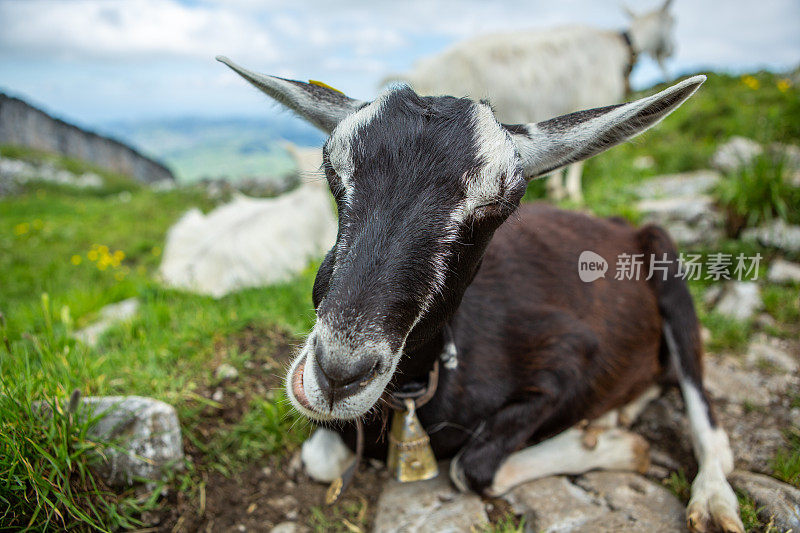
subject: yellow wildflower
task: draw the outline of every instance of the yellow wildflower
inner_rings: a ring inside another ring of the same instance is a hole
[[[750,75],[744,75],[741,79],[744,84],[749,88],[753,90],[756,90],[760,88],[760,83],[758,79]]]
[[[162,251],[160,247],[158,246],[154,246],[151,250],[152,255],[157,257],[158,256],[160,255]]]
[[[14,231],[15,235],[20,236],[25,234],[29,231],[30,227],[30,224],[26,222],[18,224],[14,227]]]
[[[99,255],[96,249],[91,249],[87,254],[87,258],[92,261],[96,261],[98,259]]]
[[[122,261],[125,257],[125,253],[121,250],[116,250],[113,254],[114,259],[118,261]]]
[[[79,255],[73,255],[71,258],[71,263],[76,266],[81,264],[82,260],[81,256]]]
[[[777,83],[777,87],[781,92],[785,92],[791,87],[791,83],[789,79],[785,78],[781,78]]]
[[[102,245],[98,247],[98,251],[102,254],[104,255],[109,253],[109,249],[106,245]]]

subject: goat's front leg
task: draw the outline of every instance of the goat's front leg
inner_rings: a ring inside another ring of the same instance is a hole
[[[511,404],[503,408],[480,425],[473,436],[451,463],[450,476],[456,487],[463,491],[471,490],[477,493],[484,493],[491,485],[496,471],[509,454],[521,447],[539,426],[552,413],[553,407],[550,399],[543,396],[529,402]]]

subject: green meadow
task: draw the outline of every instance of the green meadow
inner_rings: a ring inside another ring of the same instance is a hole
[[[162,288],[156,276],[168,228],[191,206],[207,211],[216,205],[200,185],[158,192],[75,161],[8,146],[0,148],[0,155],[38,161],[46,158],[72,171],[94,170],[104,178],[105,187],[88,190],[31,181],[20,193],[0,199],[0,530],[111,530],[144,528],[143,513],[158,512],[170,492],[198,502],[210,471],[229,477],[245,466],[294,453],[311,428],[293,415],[279,387],[283,368],[278,359],[270,371],[275,375],[264,395],[252,399],[235,420],[208,431],[208,413],[218,407],[205,393],[217,386],[214,369],[222,360],[241,370],[254,361],[262,362],[279,346],[298,344],[313,324],[314,314],[310,295],[317,264],[312,264],[290,283],[236,293],[218,300]],[[639,221],[631,186],[655,175],[706,168],[717,145],[736,134],[764,143],[800,144],[800,88],[782,76],[762,72],[743,77],[712,74],[697,95],[655,129],[586,163],[584,175],[585,207],[564,205]],[[193,446],[195,459],[163,483],[120,491],[108,489],[90,469],[103,445],[86,437],[91,420],[80,416],[68,400],[76,389],[82,396],[137,394],[161,399],[177,408],[186,444]],[[730,177],[718,192],[719,201],[733,210],[762,213],[753,223],[776,216],[800,223],[800,189],[781,184],[769,162]],[[755,326],[726,319],[708,310],[700,298],[710,281],[696,281],[692,286],[703,323],[710,332],[709,350],[742,352]],[[800,286],[761,285],[767,313],[774,319],[769,334],[796,339],[800,334]],[[73,332],[93,322],[102,306],[132,297],[140,299],[137,317],[110,330],[93,349],[72,338]],[[786,446],[771,464],[776,476],[800,488],[800,435],[787,435]],[[714,251],[762,253],[761,280],[775,251],[727,237],[713,250],[694,250],[706,254]],[[646,154],[653,158],[652,168],[638,169],[633,160]],[[50,403],[54,415],[44,420],[34,402]],[[543,196],[543,184],[533,183],[525,201]],[[760,529],[757,517],[747,524]]]

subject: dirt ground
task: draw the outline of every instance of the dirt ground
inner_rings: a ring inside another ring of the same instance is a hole
[[[283,458],[264,459],[227,477],[219,472],[202,468],[204,455],[189,438],[184,439],[185,452],[202,473],[204,488],[197,493],[188,494],[177,490],[171,490],[161,511],[143,517],[151,526],[144,531],[163,532],[218,532],[267,531],[285,521],[307,524],[311,529],[327,531],[370,531],[380,490],[388,475],[381,465],[364,461],[354,481],[341,502],[332,507],[323,505],[326,486],[313,482],[302,472],[298,451]],[[202,438],[210,438],[214,432],[233,425],[241,418],[255,395],[263,395],[281,386],[282,371],[291,356],[293,341],[285,334],[256,330],[247,330],[233,340],[220,341],[220,355],[232,341],[236,349],[250,351],[251,358],[234,383],[224,386],[220,409],[205,406],[195,431]],[[648,439],[651,445],[652,467],[646,476],[662,484],[675,470],[682,469],[690,481],[697,470],[683,414],[683,403],[677,390],[671,390],[650,404],[633,428]],[[728,429],[737,459],[737,468],[768,473],[768,460],[782,444],[781,432],[790,422],[789,405],[779,397],[766,408],[749,411],[725,401],[715,401],[714,406],[720,423]],[[492,523],[509,517],[510,507],[503,499],[486,499],[486,509]],[[219,389],[218,385],[198,392],[209,399]]]

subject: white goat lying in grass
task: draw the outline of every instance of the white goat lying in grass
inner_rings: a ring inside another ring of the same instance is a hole
[[[322,164],[322,154],[320,148],[300,148],[286,146],[298,165],[304,184],[294,190],[274,198],[254,198],[238,195],[229,203],[215,209],[206,215],[197,209],[190,210],[171,228],[167,236],[160,276],[166,285],[218,297],[243,288],[267,285],[287,280],[307,267],[310,260],[321,257],[336,240],[337,222],[325,179],[314,179]]]
[[[650,13],[639,15],[628,12],[631,17],[630,27],[622,32],[586,27],[566,27],[549,30],[521,31],[487,35],[459,43],[444,52],[420,61],[412,71],[385,81],[406,81],[421,95],[440,95],[467,96],[476,100],[488,97],[499,121],[510,124],[538,121],[582,109],[604,106],[623,100],[628,88],[628,77],[638,56],[645,52],[656,60],[667,78],[664,62],[673,52],[672,32],[675,20],[669,13],[670,0]],[[548,182],[548,193],[555,199],[569,198],[581,202],[581,180],[582,162],[569,166],[565,190],[560,172],[554,172]]]

